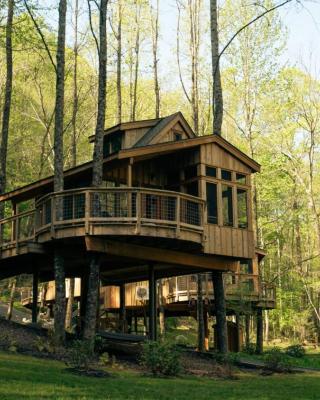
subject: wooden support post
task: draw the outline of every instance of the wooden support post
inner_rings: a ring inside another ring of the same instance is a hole
[[[208,317],[208,313],[206,309],[204,307],[203,321],[204,319],[204,347],[206,351],[209,351],[209,332]]]
[[[238,313],[237,312],[235,317],[236,319],[236,329],[237,333],[236,344],[236,352],[240,352],[241,350],[241,329],[240,314]]]
[[[126,317],[125,298],[125,286],[126,285],[122,284],[120,286],[120,314],[119,312],[121,330],[124,334],[127,330],[126,329]]]
[[[32,287],[33,292],[32,309],[32,323],[37,323],[37,319],[38,303],[38,269],[36,268],[34,268],[33,275],[33,289]]]
[[[249,348],[250,344],[250,316],[251,315],[247,314],[245,316],[245,343],[247,348]]]
[[[224,286],[222,272],[212,272],[212,278],[214,290],[214,296],[216,315],[216,328],[217,348],[219,352],[224,354],[228,352],[227,324],[226,315],[226,306],[224,290]]]
[[[256,353],[258,354],[262,354],[263,352],[263,312],[262,308],[258,308],[256,318],[257,318],[256,323],[257,321],[257,327],[256,346]]]
[[[135,334],[138,334],[138,318],[135,314],[134,316],[134,328]]]
[[[154,271],[154,267],[151,263],[151,265],[149,265],[149,315],[149,339],[155,341],[157,338],[157,319],[156,298],[156,281]]]
[[[88,275],[89,274],[85,273],[81,276],[81,284],[80,303],[80,311],[79,326],[79,330],[82,336],[84,326],[86,311],[87,296],[88,286]]]
[[[198,334],[198,351],[202,353],[205,349],[205,336],[204,317],[203,296],[202,278],[202,274],[197,274],[197,312]]]

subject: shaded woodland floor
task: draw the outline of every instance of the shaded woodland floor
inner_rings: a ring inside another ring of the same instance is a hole
[[[261,376],[254,372],[239,372],[237,380],[229,380],[184,376],[174,379],[154,378],[143,376],[141,372],[133,369],[111,369],[112,378],[93,378],[76,376],[67,371],[64,363],[56,361],[44,360],[22,355],[0,352],[0,400],[27,399],[80,399],[84,400],[89,399],[166,400],[195,399],[204,400],[208,399],[251,400],[255,399],[266,400],[318,400],[320,395],[320,373],[285,374],[269,376]]]

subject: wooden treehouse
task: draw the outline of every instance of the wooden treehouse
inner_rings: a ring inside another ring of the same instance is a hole
[[[147,312],[150,320],[148,332],[151,339],[156,337],[157,302],[160,288],[156,281],[161,279],[161,301],[168,315],[185,315],[197,291],[194,274],[204,273],[203,297],[208,299],[211,313],[215,314],[215,301],[211,281],[205,273],[214,271],[225,272],[225,283],[228,314],[236,311],[235,303],[244,301],[257,311],[274,307],[274,292],[259,279],[259,262],[265,254],[256,248],[253,229],[251,194],[251,176],[260,170],[259,164],[221,137],[216,135],[197,137],[180,112],[163,118],[119,124],[104,131],[104,184],[98,188],[90,187],[93,163],[89,162],[64,172],[65,191],[53,193],[53,177],[48,177],[0,196],[0,201],[7,203],[6,209],[11,207],[12,215],[0,221],[0,278],[31,272],[34,278],[33,297],[35,319],[38,281],[53,280],[53,250],[58,247],[64,256],[66,276],[81,278],[80,303],[83,316],[87,287],[88,253],[95,252],[101,255],[101,279],[104,290],[103,304],[106,310],[118,310],[128,318],[137,316],[141,307],[136,295],[138,286],[148,287]],[[63,212],[57,213],[57,204],[63,205]]]

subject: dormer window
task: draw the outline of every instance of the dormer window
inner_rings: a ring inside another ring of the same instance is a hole
[[[106,135],[104,138],[103,152],[104,158],[108,157],[108,156],[117,152],[121,150],[122,146],[122,137],[121,133],[118,132],[114,134]]]

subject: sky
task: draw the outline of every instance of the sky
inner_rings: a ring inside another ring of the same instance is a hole
[[[320,0],[301,0],[302,6],[295,6],[289,5],[282,9],[281,8],[280,14],[288,30],[288,41],[287,48],[283,57],[293,64],[301,65],[307,68],[311,68],[310,72],[316,74],[320,79]]]
[[[287,46],[281,59],[284,64],[303,66],[320,78],[320,0],[301,0],[299,1],[294,0],[278,10],[282,20],[288,31],[288,39]],[[176,21],[177,17],[175,0],[160,0],[160,21],[162,41],[161,50],[163,57],[169,59],[175,42],[175,37]],[[254,0],[248,0],[249,4],[254,3]],[[277,0],[276,4],[281,1]]]

